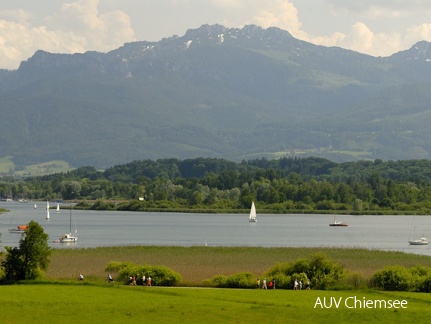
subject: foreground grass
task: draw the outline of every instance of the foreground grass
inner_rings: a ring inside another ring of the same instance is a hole
[[[336,291],[250,290],[183,288],[139,287],[77,284],[73,285],[49,284],[1,286],[0,303],[2,307],[2,323],[138,323],[319,323],[413,323],[427,323],[431,315],[431,295],[416,293],[357,291]],[[358,299],[377,300],[407,300],[407,308],[403,309],[373,308],[374,309],[360,308],[349,309],[345,306],[344,299],[354,296]],[[316,301],[325,297],[328,302],[331,297],[343,299],[338,309],[334,304],[329,308],[315,307]]]
[[[398,265],[408,267],[421,265],[431,267],[431,257],[405,253],[363,249],[321,248],[274,248],[252,247],[185,247],[163,246],[130,246],[126,247],[109,247],[85,249],[54,249],[51,259],[51,263],[45,277],[51,280],[75,280],[80,273],[96,281],[103,281],[106,276],[105,268],[110,261],[131,262],[138,264],[161,265],[166,266],[181,274],[185,285],[200,285],[203,280],[211,279],[216,275],[229,275],[241,272],[249,272],[259,277],[276,263],[292,262],[301,258],[305,258],[314,253],[324,253],[331,259],[340,263],[346,270],[360,274],[367,278],[375,272],[389,265]]]

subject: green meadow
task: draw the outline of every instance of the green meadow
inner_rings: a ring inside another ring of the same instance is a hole
[[[205,281],[221,274],[228,275],[243,272],[250,272],[258,278],[262,277],[268,269],[278,262],[293,262],[317,252],[326,254],[329,258],[342,264],[346,271],[357,273],[366,279],[375,272],[389,265],[398,265],[406,267],[421,266],[431,267],[431,257],[406,253],[361,249],[229,247],[126,246],[117,247],[54,249],[49,268],[40,281],[0,286],[1,323],[217,323],[414,323],[427,323],[431,315],[431,294],[410,292],[388,292],[371,290],[364,288],[353,290],[302,290],[222,289],[205,287]],[[106,283],[106,267],[110,261],[132,262],[136,264],[164,265],[181,274],[183,280],[178,287],[157,287],[131,286],[117,280],[112,284]],[[389,300],[404,304],[398,304],[396,309],[382,303]],[[85,275],[84,281],[77,280],[80,273]],[[366,306],[365,302],[371,303],[372,307]],[[378,308],[373,306],[376,300]]]
[[[431,315],[431,294],[417,293],[359,291],[319,291],[267,290],[257,289],[253,290],[201,288],[172,288],[131,286],[90,285],[85,284],[26,284],[0,287],[1,323],[186,323],[414,323],[427,323]],[[404,308],[391,308],[385,307],[367,308],[345,302],[355,297],[359,300],[365,299],[371,301],[394,300],[405,301]],[[321,305],[326,297],[326,306]]]

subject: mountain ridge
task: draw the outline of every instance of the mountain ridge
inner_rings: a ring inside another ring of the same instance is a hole
[[[156,42],[140,41],[126,44],[107,53],[55,54],[40,50],[13,71],[0,71],[0,111],[6,118],[0,121],[0,156],[12,156],[15,163],[20,166],[60,158],[75,166],[90,165],[102,168],[138,159],[216,157],[238,160],[265,156],[271,158],[288,155],[321,156],[333,160],[430,158],[431,148],[426,139],[431,135],[426,125],[431,122],[428,103],[431,86],[431,48],[428,42],[419,42],[407,50],[385,57],[375,57],[340,48],[315,45],[295,38],[287,31],[250,25],[240,28],[227,28],[221,25],[203,25],[196,29],[190,29],[182,36],[173,36]]]

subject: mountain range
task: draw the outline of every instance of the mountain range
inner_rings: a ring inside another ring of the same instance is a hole
[[[429,159],[431,152],[431,44],[422,40],[410,48],[387,57],[375,57],[336,47],[318,46],[295,38],[286,30],[248,25],[242,28],[229,28],[219,25],[205,25],[187,31],[182,37],[174,36],[155,42],[133,42],[106,53],[88,52],[78,54],[56,54],[40,50],[14,70],[0,70],[0,157],[11,156],[17,167],[53,160],[63,160],[76,167],[86,165],[103,168],[136,160],[166,158],[218,157],[238,161],[261,157],[274,158],[291,155],[324,157],[334,161],[366,159],[401,160],[406,159]]]

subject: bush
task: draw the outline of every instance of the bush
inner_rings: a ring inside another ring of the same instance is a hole
[[[317,289],[327,289],[336,284],[344,275],[343,268],[336,262],[328,259],[326,255],[321,253],[313,254],[307,259],[300,259],[292,264],[284,263],[278,263],[267,272],[267,277],[277,277],[278,279],[277,287],[289,289],[293,288],[293,282],[295,279],[304,283],[308,280],[310,280],[312,286]]]
[[[256,280],[251,273],[237,273],[239,274],[234,274],[230,276],[228,276],[218,275],[214,277],[211,283],[215,286],[221,288],[256,288]]]
[[[404,267],[398,266],[389,266],[382,270],[375,273],[371,278],[370,283],[372,287],[380,288],[384,290],[393,291],[407,291],[411,289],[412,285],[412,275],[410,270]]]
[[[134,264],[130,262],[110,262],[105,269],[107,271],[114,271],[118,272],[118,276],[117,280],[125,283],[129,283],[129,278],[135,276],[138,284],[143,284],[142,280],[142,276],[151,277],[152,279],[152,285],[159,286],[175,286],[182,280],[180,275],[172,270],[164,266],[138,265]]]
[[[431,292],[431,275],[427,275],[429,276],[422,277],[420,281],[417,284],[417,289],[415,289],[419,292],[423,292],[427,293]]]

